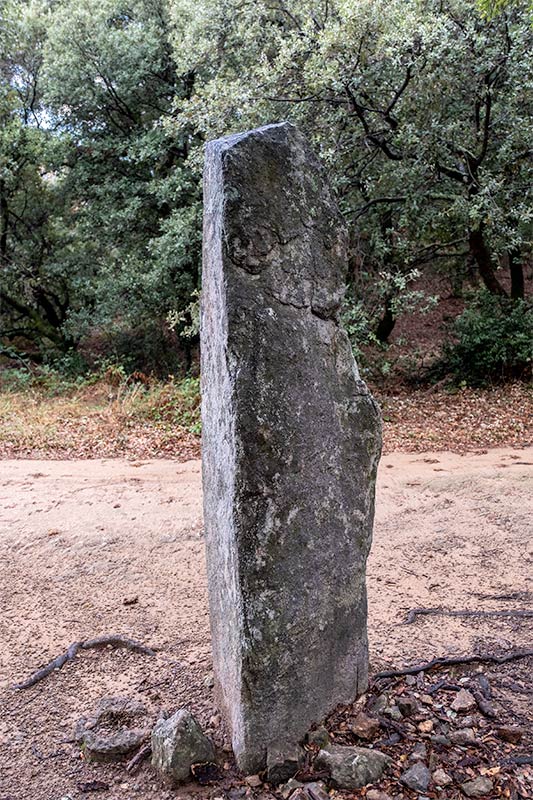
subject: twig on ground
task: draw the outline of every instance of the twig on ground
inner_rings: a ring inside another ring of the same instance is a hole
[[[518,617],[533,618],[533,610],[514,609],[504,610],[449,610],[438,608],[414,608],[409,611],[406,617],[404,624],[413,624],[418,616],[437,616],[442,615],[456,617],[492,618],[505,617]]]
[[[418,674],[425,671],[442,667],[476,663],[488,663],[503,664],[511,661],[533,656],[533,649],[527,649],[513,652],[503,656],[499,656],[489,653],[455,657],[446,657],[436,658],[428,662],[402,669],[382,671],[373,676],[374,680]]]
[[[126,771],[130,773],[134,773],[139,767],[142,762],[150,756],[152,752],[152,748],[150,743],[147,743],[142,746],[134,756],[129,761],[126,766]]]
[[[87,649],[104,647],[109,646],[118,648],[122,647],[130,650],[136,652],[152,656],[156,654],[154,650],[142,644],[123,636],[117,635],[105,635],[88,640],[79,642],[73,642],[65,652],[34,673],[26,680],[20,683],[14,685],[14,689],[25,689],[34,685],[45,678],[53,672],[62,668],[66,662],[74,659],[80,649]]]

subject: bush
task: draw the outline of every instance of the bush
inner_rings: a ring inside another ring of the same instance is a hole
[[[492,381],[500,381],[512,378],[530,378],[533,359],[533,304],[528,300],[512,300],[508,298],[495,296],[483,289],[475,295],[472,304],[453,322],[452,333],[454,341],[445,347],[445,360],[447,369],[452,373],[456,381],[471,386],[480,386]]]

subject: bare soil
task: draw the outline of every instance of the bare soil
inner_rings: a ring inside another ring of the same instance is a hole
[[[104,696],[124,695],[144,702],[154,717],[162,709],[190,708],[223,748],[228,738],[218,720],[212,691],[205,684],[211,669],[202,523],[200,461],[134,460],[78,460],[4,460],[0,465],[0,800],[72,800],[85,796],[78,787],[98,778],[110,787],[99,796],[114,800],[223,795],[215,788],[189,787],[173,792],[161,788],[147,764],[133,777],[120,765],[86,764],[72,740],[74,724]],[[423,661],[439,656],[532,647],[533,619],[514,617],[488,618],[419,617],[414,624],[405,625],[406,612],[415,607],[481,610],[532,609],[533,588],[533,447],[519,450],[505,448],[461,456],[445,452],[416,454],[398,453],[384,455],[379,472],[375,537],[368,571],[371,671]],[[157,649],[154,657],[119,649],[88,650],[32,688],[18,692],[11,687],[62,652],[73,642],[105,634],[123,634]],[[512,718],[533,731],[532,693],[513,692],[502,679],[501,700]],[[512,685],[515,674],[529,675],[533,661],[502,673]]]

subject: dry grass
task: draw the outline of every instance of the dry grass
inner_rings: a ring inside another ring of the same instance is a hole
[[[99,458],[124,457],[133,459],[163,457],[184,460],[200,456],[199,388],[197,379],[166,383],[151,381],[146,385],[113,374],[78,385],[50,383],[0,391],[0,458]],[[517,383],[480,390],[465,389],[452,394],[443,389],[380,397],[384,420],[384,450],[413,452],[434,451],[472,452],[499,446],[523,447],[533,443],[533,391],[531,385]]]
[[[199,456],[199,405],[198,382],[194,380],[178,383],[153,383],[149,385],[122,382],[115,386],[104,379],[92,385],[85,384],[58,394],[50,394],[50,389],[37,387],[0,393],[0,458],[102,458],[118,456],[140,458],[159,456],[174,457],[182,460]]]

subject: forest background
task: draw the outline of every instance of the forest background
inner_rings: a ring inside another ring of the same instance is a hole
[[[533,229],[533,31],[531,2],[456,0],[70,0],[0,0],[0,378],[12,412],[15,393],[32,390],[64,395],[104,380],[115,401],[120,392],[139,409],[151,391],[150,412],[198,433],[198,304],[200,288],[203,144],[210,138],[287,118],[307,133],[334,185],[351,237],[343,319],[366,378],[383,393],[435,386],[448,392],[530,378],[533,355],[533,308],[530,295]]]

